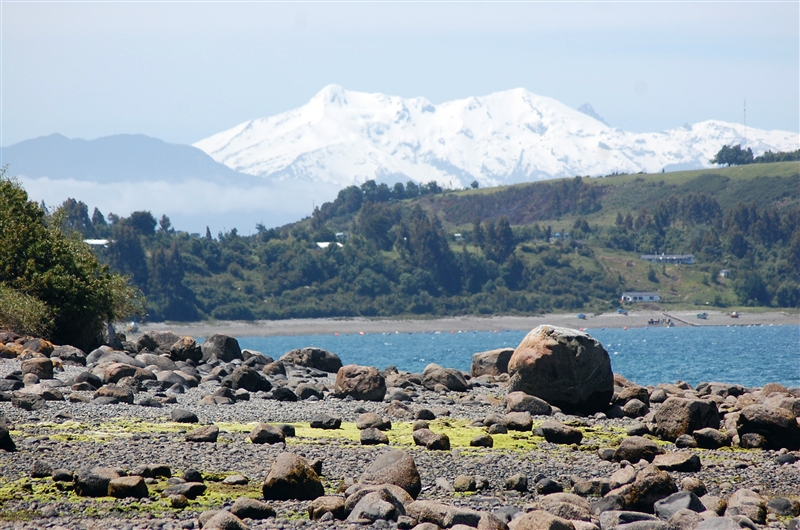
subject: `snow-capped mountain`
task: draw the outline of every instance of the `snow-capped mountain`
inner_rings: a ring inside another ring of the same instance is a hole
[[[350,91],[330,84],[302,107],[271,117],[252,120],[193,144],[235,171],[276,180],[303,180],[345,186],[371,179],[392,183],[412,179],[419,182],[433,181],[459,188],[476,180],[484,186],[577,175],[604,175],[616,172],[634,173],[710,166],[709,161],[723,145],[744,143],[744,126],[712,120],[657,133],[633,133],[610,127],[587,114],[521,88],[434,105],[424,98],[405,99],[400,97]],[[800,147],[800,134],[747,128],[745,145],[755,152],[796,150]]]

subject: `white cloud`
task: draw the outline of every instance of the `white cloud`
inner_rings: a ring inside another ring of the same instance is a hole
[[[19,180],[27,191],[31,200],[44,201],[48,207],[57,206],[70,197],[87,203],[91,213],[96,206],[106,216],[110,211],[123,217],[136,210],[148,210],[158,218],[163,214],[169,216],[175,229],[203,233],[208,225],[213,234],[236,227],[240,234],[253,233],[256,223],[263,223],[266,227],[278,226],[296,221],[311,214],[314,206],[335,198],[338,188],[317,184],[301,190],[296,184],[271,183],[250,188],[241,188],[200,181],[190,181],[175,183],[160,181],[133,183],[129,182],[104,184],[93,182],[71,180],[54,180],[47,178],[28,178],[20,175]]]

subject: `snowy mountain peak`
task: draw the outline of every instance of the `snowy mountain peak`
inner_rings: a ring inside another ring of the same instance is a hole
[[[588,104],[576,111],[558,101],[520,88],[436,104],[421,97],[407,99],[389,95],[351,91],[337,85],[328,85],[301,107],[271,117],[252,120],[193,144],[216,160],[238,171],[274,180],[297,180],[329,183],[344,186],[373,179],[390,183],[403,180],[437,181],[444,185],[464,186],[477,179],[483,186],[576,175],[602,175],[614,172],[633,172],[708,166],[710,160],[723,145],[743,143],[743,126],[712,120],[659,133],[631,133],[608,127]],[[797,149],[800,139],[797,133],[751,129],[747,130],[747,145],[755,152]]]

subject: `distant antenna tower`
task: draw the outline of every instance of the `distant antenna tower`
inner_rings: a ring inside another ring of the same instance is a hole
[[[746,136],[747,131],[746,126],[746,99],[744,99],[743,111],[744,117],[744,144],[743,148],[746,148],[747,139]]]

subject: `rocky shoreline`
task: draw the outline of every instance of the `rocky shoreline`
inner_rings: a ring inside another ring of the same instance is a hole
[[[565,530],[692,530],[754,528],[798,529],[800,510],[800,390],[771,384],[759,389],[719,383],[690,385],[679,382],[644,388],[602,369],[604,349],[586,334],[551,326],[533,331],[517,349],[476,353],[470,374],[432,365],[420,374],[343,365],[334,353],[311,348],[289,352],[277,360],[239,348],[236,339],[218,334],[199,346],[193,339],[162,331],[142,334],[135,342],[110,337],[109,345],[88,353],[33,338],[0,333],[0,510],[0,528],[84,529],[277,528],[494,528]],[[564,377],[580,380],[580,388],[568,386]]]

